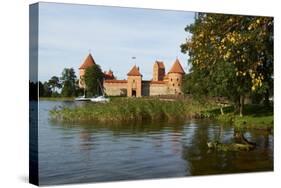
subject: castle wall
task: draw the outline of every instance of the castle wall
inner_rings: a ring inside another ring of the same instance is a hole
[[[160,68],[158,64],[156,62],[153,67],[153,79],[151,80],[156,81],[163,81],[165,74],[165,68]]]
[[[127,81],[125,80],[108,80],[104,81],[103,85],[105,94],[109,96],[127,96]]]
[[[174,73],[169,73],[168,76],[168,94],[173,94],[171,95],[178,94],[182,94],[181,88],[182,86],[181,87],[182,81],[182,74]]]
[[[158,81],[159,79],[159,81],[163,81],[163,80],[165,76],[165,69],[163,68],[164,69],[159,69],[159,74],[158,72],[159,75]]]
[[[153,81],[158,81],[159,77],[159,70],[158,65],[156,62],[153,67]]]
[[[146,81],[142,81],[141,86],[141,96],[151,96],[166,95],[170,94],[168,92],[168,83],[164,82],[156,82]],[[106,80],[104,83],[104,90],[106,95],[111,96],[127,96],[127,92],[128,85],[126,80]]]
[[[141,95],[144,96],[149,96],[150,94],[150,83],[147,81],[142,81],[142,88]]]
[[[168,93],[168,89],[167,91],[168,85],[168,83],[167,82],[159,81],[142,81],[142,96],[150,96],[167,95]]]
[[[157,83],[151,82],[149,85],[149,96],[165,95],[169,94],[168,93],[168,89],[167,91],[168,86],[166,82],[161,82]]]
[[[135,95],[137,97],[141,97],[142,95],[142,77],[140,76],[128,76],[127,83],[127,96],[130,97],[131,97]]]

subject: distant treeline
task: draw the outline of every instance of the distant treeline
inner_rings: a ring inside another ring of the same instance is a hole
[[[61,77],[56,76],[52,76],[48,81],[43,82],[39,81],[35,83],[30,81],[29,84],[30,95],[30,99],[36,99],[39,97],[74,97],[81,96],[85,94],[89,97],[96,95],[100,95],[102,92],[102,80],[104,79],[104,75],[99,65],[96,64],[90,67],[85,70],[85,74],[82,79],[82,81],[86,87],[85,92],[84,89],[79,87],[79,80],[75,74],[74,68],[64,68],[62,72]],[[38,92],[37,87],[39,90]]]
[[[62,73],[61,77],[53,76],[47,81],[43,82],[40,81],[35,83],[33,82],[29,82],[30,98],[30,99],[34,99],[38,98],[38,93],[40,97],[73,97],[81,95],[83,95],[83,90],[79,88],[79,81],[76,76],[73,68],[65,68]],[[37,89],[38,87],[39,91]]]

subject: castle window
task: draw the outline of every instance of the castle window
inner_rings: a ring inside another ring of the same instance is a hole
[[[173,85],[174,87],[174,84]]]
[[[177,78],[177,81],[179,81],[179,78]]]
[[[177,85],[180,86],[180,84]]]
[[[171,82],[173,80],[171,77]]]

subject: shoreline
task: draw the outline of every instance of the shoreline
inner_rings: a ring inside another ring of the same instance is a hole
[[[74,101],[75,97],[39,97],[39,102],[40,100],[45,101]]]
[[[236,115],[227,107],[224,108],[226,112],[223,116],[219,112],[219,107],[211,103],[202,104],[191,99],[180,99],[172,101],[168,101],[155,98],[113,98],[110,103],[101,104],[93,103],[89,103],[82,106],[71,108],[66,107],[59,109],[54,109],[49,112],[52,120],[60,122],[95,122],[103,124],[110,124],[142,122],[155,122],[164,120],[168,122],[179,121],[184,121],[194,119],[207,119],[214,120],[222,124],[233,126],[238,130],[253,129],[269,131],[273,131],[274,124],[273,115],[273,107],[265,107],[262,105],[245,105],[245,115],[242,117]],[[52,99],[48,101],[70,101],[72,98],[61,98],[57,100]],[[48,98],[39,99],[42,100],[48,100]]]

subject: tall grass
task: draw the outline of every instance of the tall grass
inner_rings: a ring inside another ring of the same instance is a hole
[[[245,105],[244,116],[240,118],[238,114],[234,114],[234,110],[233,106],[225,107],[224,110],[225,114],[221,115],[218,107],[216,104],[209,101],[202,103],[192,99],[192,98],[178,99],[172,101],[157,99],[159,98],[112,98],[109,103],[87,103],[83,105],[75,107],[65,107],[58,109],[54,109],[50,111],[50,115],[53,120],[68,122],[91,122],[115,124],[136,122],[138,123],[146,121],[181,121],[192,118],[209,118],[217,120],[223,124],[232,125],[236,128],[241,129],[262,129],[273,130],[273,108],[271,107],[267,108],[261,105]]]
[[[72,108],[66,107],[59,109],[54,109],[50,111],[51,118],[62,121],[87,121],[110,122],[119,122],[138,121],[136,122],[145,121],[173,120],[188,118],[198,116],[201,112],[207,108],[211,108],[211,105],[204,105],[191,99],[185,99],[170,101],[161,100],[156,98],[114,98],[108,103],[101,104],[99,103],[89,103],[82,106]]]

